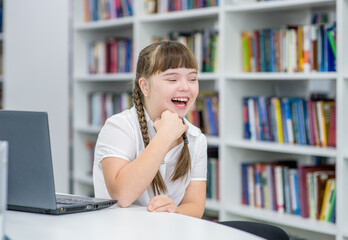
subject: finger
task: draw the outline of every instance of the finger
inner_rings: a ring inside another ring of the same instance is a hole
[[[161,195],[157,196],[151,199],[149,203],[149,208],[152,209],[156,209],[158,207],[163,206],[168,204],[173,203],[173,200],[168,197],[165,195]]]
[[[189,129],[188,125],[185,124],[184,126],[185,132]]]
[[[149,211],[153,211],[158,208],[162,206],[164,206],[168,204],[174,204],[174,201],[170,198],[168,196],[161,194],[163,195],[160,195],[153,197],[150,201],[148,205],[148,209]]]
[[[162,206],[155,209],[153,212],[174,212],[175,206],[172,204],[168,204],[163,206]]]

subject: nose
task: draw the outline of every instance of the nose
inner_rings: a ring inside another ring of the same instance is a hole
[[[179,84],[179,90],[182,91],[188,91],[189,87],[189,85],[188,80],[184,79],[182,79]]]

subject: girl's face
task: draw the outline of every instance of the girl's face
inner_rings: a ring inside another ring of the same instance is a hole
[[[143,79],[139,82],[143,90],[145,97],[145,106],[150,118],[154,121],[161,116],[161,113],[166,110],[177,113],[180,118],[184,118],[193,105],[197,97],[199,90],[197,75],[197,71],[194,69],[179,68],[175,69],[169,69],[163,72],[154,75],[148,80]]]

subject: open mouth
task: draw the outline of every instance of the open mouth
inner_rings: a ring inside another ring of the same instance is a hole
[[[171,99],[173,103],[180,107],[186,106],[187,103],[189,99],[187,98],[173,98]]]

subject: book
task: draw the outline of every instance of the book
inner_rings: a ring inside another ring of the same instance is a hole
[[[321,210],[324,197],[325,186],[328,179],[332,179],[335,178],[335,171],[329,170],[325,171],[319,171],[313,172],[314,188],[314,194],[315,208],[316,206],[315,213],[315,217],[318,221],[320,218],[320,212]]]
[[[308,190],[307,175],[309,173],[317,171],[330,170],[334,171],[335,167],[334,165],[326,165],[310,166],[306,166],[300,165],[298,168],[299,193],[300,197],[300,208],[301,216],[305,218],[309,218],[309,198],[307,188]]]

